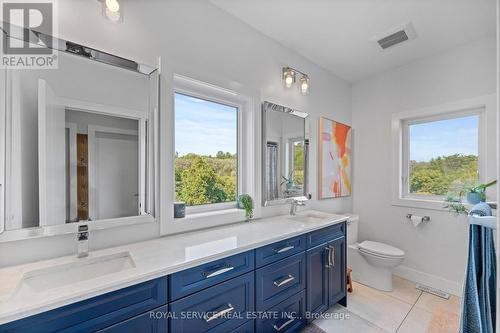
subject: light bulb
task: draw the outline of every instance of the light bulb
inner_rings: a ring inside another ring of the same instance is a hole
[[[111,12],[115,13],[119,11],[120,9],[120,2],[119,4],[118,0],[106,0],[105,2],[107,9]]]
[[[295,73],[290,69],[285,69],[284,72],[284,82],[286,87],[289,88],[291,87],[294,82],[294,77]]]
[[[309,90],[309,78],[307,76],[303,76],[300,81],[300,85],[301,93],[304,95],[308,94]]]

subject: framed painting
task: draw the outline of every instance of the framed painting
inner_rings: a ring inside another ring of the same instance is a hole
[[[343,197],[351,195],[351,178],[352,156],[352,150],[351,146],[352,140],[352,130],[350,126],[329,119],[324,117],[320,117],[319,122],[319,138],[318,185],[318,198],[322,199]]]

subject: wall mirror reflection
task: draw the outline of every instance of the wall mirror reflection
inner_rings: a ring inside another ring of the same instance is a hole
[[[98,51],[88,52],[83,56],[62,50],[58,54],[58,69],[2,70],[0,87],[5,91],[7,108],[1,111],[0,118],[4,119],[5,135],[3,144],[5,162],[3,194],[5,198],[5,205],[2,225],[5,230],[0,236],[0,241],[6,241],[44,235],[71,232],[81,223],[88,223],[99,228],[154,221],[156,193],[155,184],[157,155],[155,142],[157,121],[158,72],[152,68],[150,72],[142,72],[137,64],[135,69],[127,65],[113,64],[113,55],[107,55],[105,64],[88,57],[89,53],[96,56]]]
[[[279,204],[286,202],[286,199],[308,196],[308,168],[309,136],[308,126],[307,113],[302,112],[269,102],[263,102],[263,109],[263,202],[264,205]]]

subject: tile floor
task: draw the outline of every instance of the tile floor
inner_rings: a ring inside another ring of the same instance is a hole
[[[458,331],[460,308],[460,298],[452,296],[447,300],[420,291],[415,288],[415,283],[398,277],[394,277],[394,292],[382,292],[357,283],[354,284],[354,292],[348,294],[348,305],[347,309],[338,305],[328,311],[332,314],[343,313],[343,317],[331,315],[330,318],[324,318],[316,320],[312,323],[327,333],[430,333],[454,333]]]

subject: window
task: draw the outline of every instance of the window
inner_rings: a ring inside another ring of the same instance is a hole
[[[478,180],[479,138],[479,114],[470,115],[430,121],[409,122],[407,126],[408,143],[407,150],[408,157],[407,194],[411,196],[432,196],[443,197],[449,195],[457,196],[466,184],[476,184]]]
[[[401,142],[398,154],[399,178],[398,195],[395,204],[407,205],[416,207],[442,209],[444,199],[449,196],[458,197],[463,189],[468,185],[476,184],[485,179],[482,157],[485,133],[483,123],[485,116],[485,108],[471,108],[466,111],[444,112],[424,110],[414,112],[410,115],[398,115],[392,118],[399,124],[399,138],[394,137],[395,142]],[[423,115],[417,115],[420,111]]]
[[[235,207],[238,191],[238,106],[230,103],[226,103],[177,92],[174,96],[175,120],[175,200],[185,202],[189,212]]]

